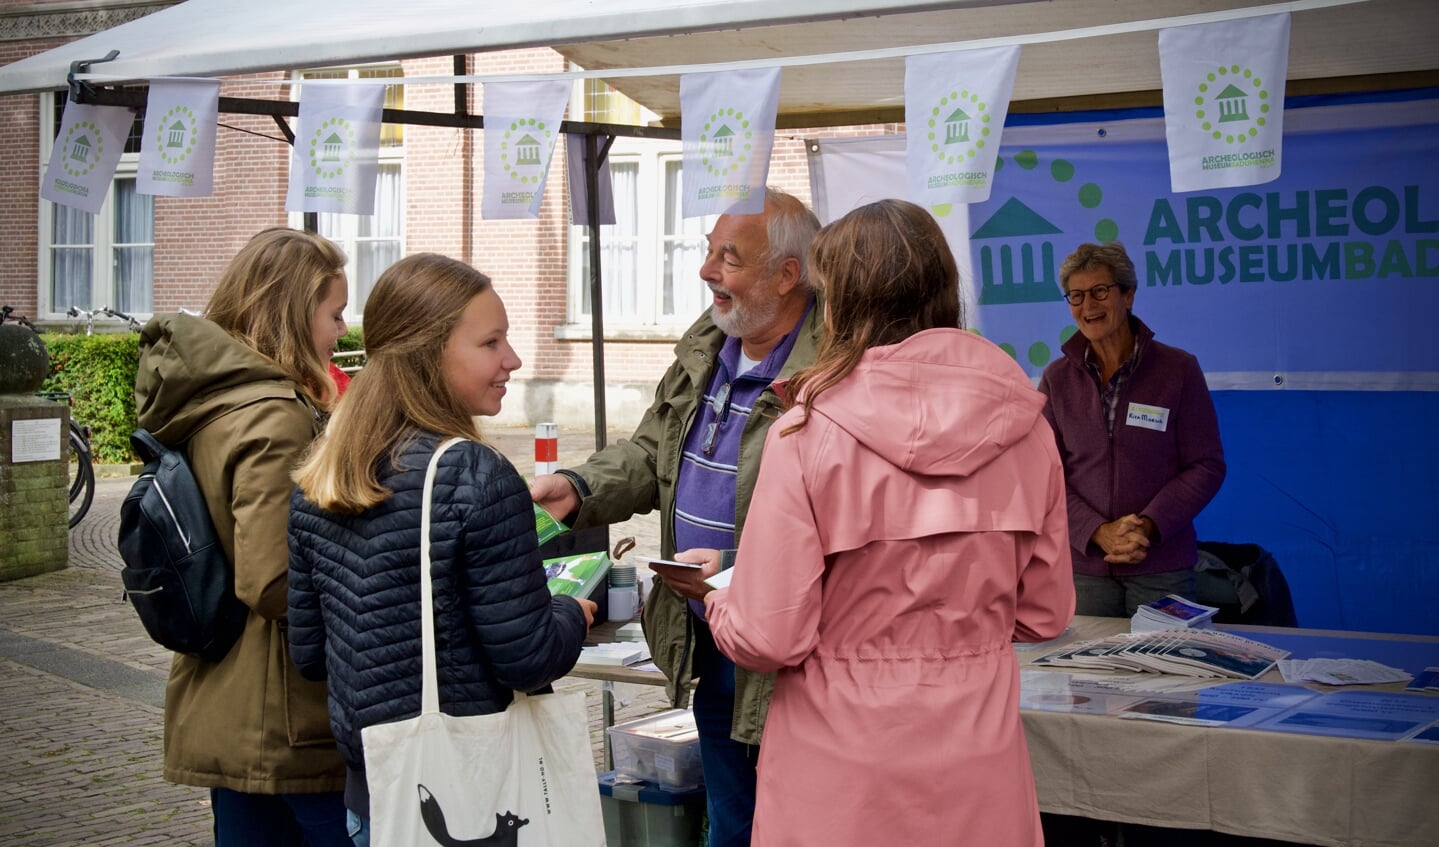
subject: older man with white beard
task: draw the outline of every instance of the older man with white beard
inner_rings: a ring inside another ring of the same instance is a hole
[[[660,508],[662,556],[691,561],[720,557],[727,567],[738,542],[756,479],[766,434],[783,405],[770,384],[812,363],[824,321],[805,270],[805,254],[820,223],[799,199],[768,188],[762,214],[721,216],[708,237],[708,252],[699,274],[713,294],[713,305],[685,332],[652,403],[632,438],[605,447],[580,466],[537,478],[530,488],[535,501],[576,528],[614,523]],[[655,565],[660,580],[645,602],[643,628],[656,663],[665,674],[674,706],[686,705],[692,678],[698,677],[694,702],[708,802],[710,847],[748,846],[754,805],[757,752],[774,677],[737,668],[715,648],[699,601],[708,589],[698,570]]]

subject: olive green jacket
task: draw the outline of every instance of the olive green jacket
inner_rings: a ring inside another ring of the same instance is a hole
[[[139,423],[167,445],[183,444],[225,552],[235,571],[235,593],[251,610],[241,638],[220,662],[211,663],[194,656],[175,654],[167,686],[164,717],[164,776],[172,782],[261,794],[343,791],[346,771],[329,727],[325,685],[303,679],[289,657],[284,628],[288,605],[288,520],[293,466],[321,427],[320,414],[277,366],[205,319],[181,315],[160,315],[151,320],[142,332],[136,394]]]
[[[662,557],[674,555],[674,495],[685,437],[696,415],[725,337],[706,313],[687,330],[675,348],[676,359],[659,382],[653,402],[631,438],[611,444],[573,470],[590,489],[574,521],[576,528],[616,523],[660,508]],[[666,674],[669,696],[676,707],[687,705],[693,669],[693,624],[685,599],[657,581],[646,600],[641,623],[655,663]],[[764,390],[742,432],[736,484],[736,542],[740,537],[756,480],[766,433],[783,408],[772,387]],[[733,739],[758,745],[773,688],[774,674],[757,674],[737,667]],[[817,304],[808,311],[795,344],[778,377],[786,378],[813,362],[822,330],[822,307]]]

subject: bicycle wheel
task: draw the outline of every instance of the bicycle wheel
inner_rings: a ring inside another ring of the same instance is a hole
[[[92,504],[95,488],[95,476],[89,444],[82,427],[72,420],[70,425],[69,442],[70,447],[71,473],[69,492],[69,517],[68,526],[73,528],[83,519]]]

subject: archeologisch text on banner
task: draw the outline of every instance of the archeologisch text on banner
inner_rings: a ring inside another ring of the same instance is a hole
[[[1439,313],[1439,171],[1433,161],[1433,139],[1439,130],[1439,99],[1290,108],[1286,120],[1284,173],[1261,188],[1229,188],[1180,193],[1168,192],[1168,160],[1162,118],[1006,127],[990,201],[965,207],[967,240],[947,226],[957,256],[969,256],[966,292],[978,304],[969,322],[1006,349],[1036,377],[1076,328],[1060,293],[1057,266],[1081,242],[1121,240],[1136,263],[1139,285],[1133,310],[1172,344],[1196,354],[1213,389],[1439,390],[1439,348],[1430,342],[1433,316]],[[813,187],[822,221],[848,211],[818,203],[827,193],[842,194],[852,205],[889,196],[905,171],[902,145],[882,138],[820,141],[823,183]],[[855,156],[866,144],[888,154]]]

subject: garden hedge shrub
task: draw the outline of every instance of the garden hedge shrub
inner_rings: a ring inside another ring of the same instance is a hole
[[[51,358],[51,374],[40,390],[65,392],[71,395],[71,414],[78,422],[91,426],[91,443],[95,462],[104,464],[129,463],[139,461],[130,448],[130,435],[138,426],[135,409],[134,386],[138,368],[138,334],[137,333],[78,335],[62,333],[47,333],[43,336]],[[337,341],[339,351],[363,350],[361,329],[355,327]],[[345,364],[364,364],[348,360]]]

